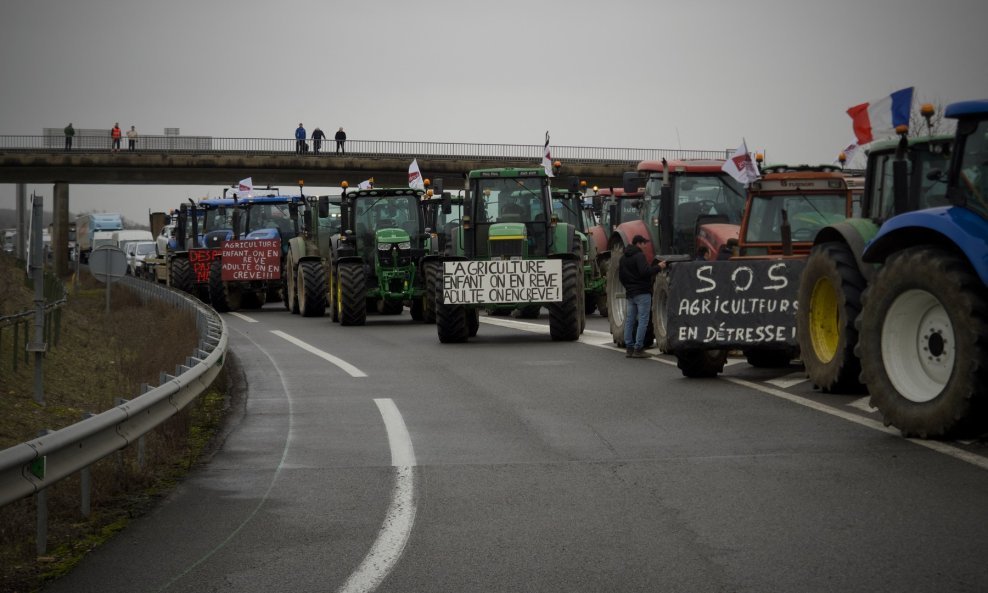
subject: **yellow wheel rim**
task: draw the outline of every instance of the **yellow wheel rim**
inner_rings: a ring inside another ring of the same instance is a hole
[[[824,363],[829,363],[837,354],[841,329],[837,293],[832,283],[826,278],[820,278],[814,285],[811,296],[809,315],[809,323],[810,339],[817,359]]]

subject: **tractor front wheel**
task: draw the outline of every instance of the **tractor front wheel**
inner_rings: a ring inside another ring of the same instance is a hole
[[[832,242],[816,245],[808,258],[800,281],[796,316],[800,355],[809,379],[825,392],[839,392],[860,391],[860,363],[853,350],[858,342],[858,332],[854,325],[861,311],[861,295],[867,284],[859,269],[852,250],[844,243]]]
[[[879,409],[886,424],[896,426],[905,436],[934,437],[975,434],[984,428],[986,401],[983,390],[988,380],[988,292],[965,260],[955,254],[939,248],[923,246],[906,249],[890,257],[863,295],[863,305],[858,327],[860,334],[858,353],[862,363],[862,377],[871,395],[871,405]]]
[[[562,260],[562,301],[550,303],[548,307],[550,335],[554,341],[572,341],[577,340],[582,332],[584,315],[583,306],[581,299],[583,291],[582,282],[582,276],[578,261],[570,260]]]

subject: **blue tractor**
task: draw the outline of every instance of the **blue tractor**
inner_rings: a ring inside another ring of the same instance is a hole
[[[897,427],[905,436],[940,437],[977,433],[984,430],[988,400],[988,99],[950,104],[944,115],[957,120],[957,133],[948,172],[930,171],[929,178],[945,180],[948,205],[909,212],[888,219],[862,253],[865,262],[883,264],[862,297],[862,311],[857,323],[859,335],[857,351],[862,367],[861,377],[871,395],[871,405],[879,409],[886,424]],[[904,166],[894,183],[905,183],[906,174]]]

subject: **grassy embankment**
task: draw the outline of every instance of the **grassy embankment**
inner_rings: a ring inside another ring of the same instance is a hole
[[[192,353],[198,342],[194,322],[184,312],[156,304],[144,306],[136,296],[117,286],[111,292],[111,314],[105,314],[105,287],[86,274],[77,293],[70,290],[68,304],[62,311],[60,335],[57,344],[51,344],[43,362],[44,405],[35,404],[33,394],[34,376],[33,353],[25,364],[23,345],[13,348],[13,331],[6,327],[0,334],[0,450],[36,437],[41,429],[57,430],[83,419],[84,413],[99,413],[113,407],[117,398],[134,398],[140,391],[140,383],[157,384],[161,370],[171,372]],[[80,513],[80,478],[76,474],[48,488],[48,546],[45,555],[37,556],[35,497],[29,497],[0,508],[0,593],[28,593],[71,568],[90,550],[122,528],[166,492],[198,461],[217,431],[228,403],[226,374],[224,370],[209,391],[176,416],[147,435],[144,466],[140,467],[134,445],[92,465],[92,510],[88,519]],[[0,258],[0,317],[33,308],[33,292],[26,286],[24,269],[4,254]],[[16,371],[11,358],[16,354],[19,358]]]

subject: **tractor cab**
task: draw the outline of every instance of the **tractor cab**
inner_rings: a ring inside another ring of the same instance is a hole
[[[554,226],[552,222],[548,178],[542,168],[522,169],[473,170],[469,177],[469,199],[466,209],[470,216],[470,227],[463,231],[463,246],[468,257],[503,259],[545,257],[550,253],[550,226]]]

